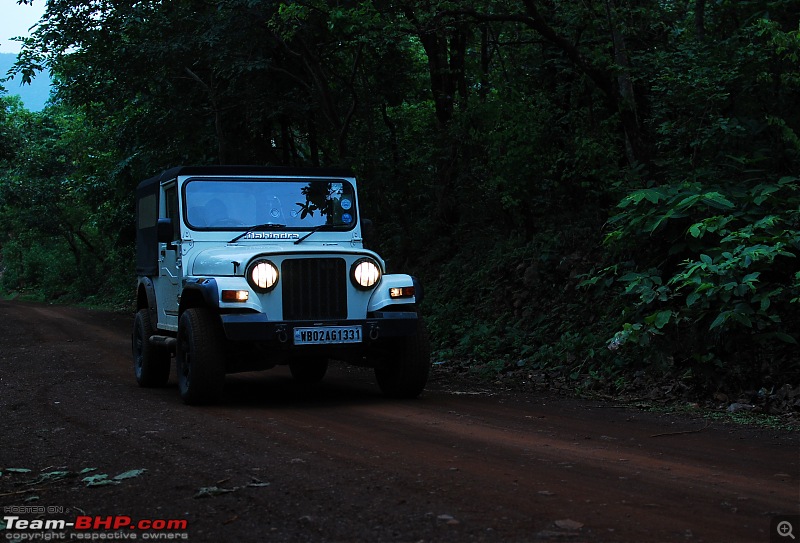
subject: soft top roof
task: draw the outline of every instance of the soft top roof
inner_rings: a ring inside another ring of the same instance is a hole
[[[140,183],[136,190],[142,190],[151,185],[158,185],[163,181],[176,178],[179,176],[198,175],[225,176],[287,176],[310,177],[354,177],[353,173],[347,169],[325,168],[302,168],[271,166],[260,166],[242,165],[220,166],[180,166],[167,169],[160,174],[145,180]]]

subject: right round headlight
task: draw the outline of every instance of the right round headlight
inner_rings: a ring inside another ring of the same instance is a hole
[[[259,292],[269,292],[276,286],[279,276],[279,272],[277,266],[269,260],[261,259],[252,262],[248,267],[246,274],[247,279],[252,288]]]
[[[378,265],[372,259],[366,258],[362,258],[355,262],[351,269],[351,279],[354,285],[358,288],[366,290],[375,286],[381,278],[381,271]]]

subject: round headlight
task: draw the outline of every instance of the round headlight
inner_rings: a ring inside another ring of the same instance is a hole
[[[369,289],[375,286],[380,279],[381,273],[380,269],[376,263],[372,260],[367,258],[362,258],[355,262],[351,269],[351,279],[356,287],[363,289]]]
[[[256,260],[250,264],[246,273],[247,279],[254,290],[261,292],[267,292],[273,289],[277,284],[279,275],[278,268],[271,261],[265,260]]]

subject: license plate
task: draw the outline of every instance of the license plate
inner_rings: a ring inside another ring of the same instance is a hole
[[[323,327],[294,328],[294,345],[316,345],[339,344],[362,343],[362,326],[327,326]]]

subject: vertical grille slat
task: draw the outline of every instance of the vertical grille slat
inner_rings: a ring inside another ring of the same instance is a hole
[[[286,259],[281,265],[283,308],[283,320],[346,319],[347,315],[347,277],[345,260],[340,258]]]

